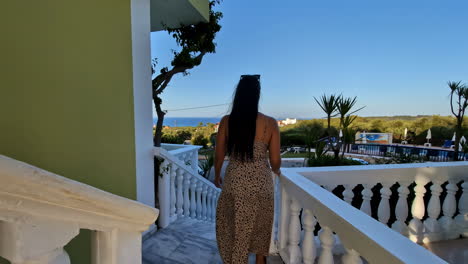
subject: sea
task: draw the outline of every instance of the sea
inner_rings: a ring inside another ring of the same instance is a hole
[[[207,123],[211,123],[215,124],[221,121],[221,117],[165,117],[163,123],[164,126],[177,127],[197,126],[201,123],[206,127]],[[157,117],[153,117],[153,124],[156,124],[157,120]]]

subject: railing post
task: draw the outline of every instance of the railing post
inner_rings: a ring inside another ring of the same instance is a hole
[[[361,205],[360,210],[370,216],[371,216],[371,207],[370,202],[372,198],[373,194],[369,185],[367,184],[363,184],[364,188],[361,193],[362,195],[363,200]]]
[[[177,166],[174,164],[173,163],[170,169],[171,171],[170,177],[171,175],[170,184],[170,215],[171,217],[175,215],[176,213],[176,182],[177,170]]]
[[[160,215],[158,221],[160,227],[163,228],[167,227],[170,223],[171,203],[170,198],[170,194],[171,188],[170,190],[171,177],[170,164],[166,158],[160,165],[160,173],[163,175],[157,175],[158,185],[158,192]]]
[[[32,218],[25,218],[29,220],[24,222],[18,220],[15,222],[4,222],[0,221],[0,256],[10,261],[15,264],[49,264],[60,263],[69,264],[70,260],[68,254],[64,251],[63,247],[69,243],[79,232],[79,228],[78,224],[47,220],[41,220]]]
[[[208,188],[207,197],[207,216],[206,220],[211,222],[212,218],[211,219],[212,213],[212,202],[213,190],[212,188]]]
[[[179,218],[183,213],[183,171],[181,168],[177,168],[176,173],[176,180],[177,184],[176,189],[177,194],[176,208],[176,212]]]
[[[192,153],[192,160],[191,164],[193,169],[195,172],[196,173],[198,173],[198,149],[194,149]]]
[[[316,224],[316,220],[313,214],[309,209],[305,209],[303,212],[303,224],[305,232],[304,234],[304,238],[302,244],[302,249],[303,263],[306,264],[312,264],[315,262],[316,254],[316,248],[314,236],[314,229]]]
[[[381,199],[378,208],[378,217],[379,221],[386,225],[387,225],[388,221],[390,217],[390,208],[389,199],[392,193],[390,189],[391,183],[382,183],[382,188],[380,191],[381,195]]]
[[[464,180],[466,181],[461,185],[463,193],[462,194],[459,201],[459,210],[460,214],[455,218],[458,228],[459,234],[463,236],[464,237],[468,237],[468,181]]]
[[[197,181],[198,181],[196,177],[192,177],[191,179],[190,192],[190,217],[194,219],[196,219],[196,197]]]
[[[282,183],[280,185],[280,191],[281,189],[280,197],[281,205],[279,215],[280,215],[279,220],[279,231],[278,235],[279,245],[279,249],[280,251],[286,248],[288,241],[288,234],[289,218],[290,199],[286,190]],[[280,183],[281,183],[281,177],[280,179]]]
[[[348,184],[344,186],[345,188],[345,190],[343,192],[343,197],[344,201],[345,201],[349,204],[351,204],[354,197],[354,194],[353,189],[355,186],[356,185],[352,185]]]
[[[319,238],[321,243],[322,251],[321,249],[321,254],[319,258],[318,264],[333,264],[334,262],[332,251],[335,243],[335,238],[332,231],[329,227],[325,226],[322,226],[322,230],[319,233]]]
[[[442,231],[444,239],[448,240],[458,238],[459,234],[456,229],[457,229],[455,222],[453,218],[457,208],[456,200],[455,196],[458,189],[456,182],[450,180],[446,186],[447,194],[443,202],[442,208],[443,216],[439,220],[440,226],[442,227]]]
[[[196,213],[197,219],[201,220],[202,218],[202,195],[203,183],[200,181],[198,181],[197,184],[197,189],[196,196],[197,194],[196,209]]]
[[[92,250],[92,264],[118,264],[141,263],[142,259],[141,238],[141,233],[136,231],[127,231],[115,229],[107,232],[99,231],[94,231],[92,234],[91,246]]]
[[[415,193],[415,197],[412,204],[411,211],[413,218],[409,223],[408,227],[409,229],[409,239],[417,243],[421,243],[422,241],[423,229],[423,225],[421,221],[425,214],[424,195],[426,191],[425,186],[425,181],[421,181],[420,179],[416,179],[416,186],[414,187]]]
[[[400,186],[398,189],[399,198],[395,209],[396,220],[392,225],[392,229],[396,231],[405,236],[409,235],[408,234],[408,228],[405,222],[408,216],[408,206],[407,197],[409,193],[409,190],[407,186],[411,183],[408,182],[401,181],[399,182]]]
[[[290,212],[289,235],[289,263],[293,264],[297,264],[301,262],[301,251],[299,245],[300,239],[301,229],[299,221],[299,215],[301,207],[297,199],[293,198],[291,200]]]
[[[207,217],[207,190],[208,186],[205,184],[203,184],[202,189],[202,216],[201,220],[205,221]]]
[[[441,209],[440,200],[440,194],[442,191],[441,182],[437,180],[433,180],[430,188],[431,192],[431,197],[427,209],[429,218],[424,221],[425,232],[423,242],[425,243],[429,242],[438,241],[442,239],[441,227],[437,220],[440,214]]]
[[[190,173],[184,172],[183,174],[184,178],[183,187],[184,185],[183,194],[184,199],[183,208],[183,213],[185,217],[190,217],[190,203],[189,194],[190,180],[192,176]]]

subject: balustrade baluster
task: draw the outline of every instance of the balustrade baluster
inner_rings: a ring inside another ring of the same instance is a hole
[[[196,196],[197,194],[197,199],[196,204],[197,202],[196,209],[196,213],[197,219],[201,220],[202,218],[202,195],[203,183],[199,181],[197,184],[197,191]]]
[[[346,247],[345,246],[346,253],[343,255],[341,261],[342,259],[343,264],[362,264],[363,262],[358,252],[353,249],[349,249]]]
[[[306,264],[313,264],[315,260],[316,256],[316,248],[314,236],[314,229],[316,224],[316,220],[312,212],[308,209],[306,209],[303,213],[303,224],[305,232],[304,234],[304,238],[302,244],[302,249],[303,263]]]
[[[421,221],[425,214],[424,195],[426,191],[425,186],[425,181],[418,179],[416,181],[416,186],[414,187],[415,193],[415,197],[412,204],[411,211],[413,218],[410,222],[408,226],[409,230],[409,239],[414,242],[421,243],[422,241],[423,229],[423,225]]]
[[[202,216],[201,220],[205,221],[206,220],[207,206],[207,185],[205,184],[203,184],[202,191]]]
[[[350,204],[351,204],[354,197],[353,187],[354,189],[355,185],[344,185],[345,188],[343,192],[344,201],[345,201]]]
[[[183,170],[180,168],[179,167],[176,171],[176,183],[177,181],[176,192],[177,197],[176,206],[176,212],[178,216],[182,216],[183,212]]]
[[[458,187],[454,181],[449,181],[446,186],[447,194],[443,202],[442,209],[443,215],[439,221],[441,226],[444,239],[448,240],[458,238],[459,234],[456,229],[457,229],[453,217],[457,209],[456,198],[455,196],[458,189]]]
[[[370,186],[367,184],[363,184],[364,188],[361,193],[362,195],[363,200],[360,209],[361,211],[371,216],[371,207],[370,202],[372,198],[373,194],[373,193]]]
[[[468,237],[468,181],[465,181],[461,186],[463,192],[461,196],[458,204],[459,206],[459,210],[460,214],[455,218],[458,228],[460,236],[461,235],[464,237]]]
[[[176,184],[177,166],[174,164],[172,164],[171,166],[171,170],[170,189],[170,216],[174,216],[176,213]]]
[[[213,189],[210,187],[207,192],[207,208],[206,219],[207,221],[211,221],[212,205],[211,200],[212,202],[212,199]]]
[[[430,188],[431,192],[431,197],[429,201],[428,207],[427,209],[429,217],[424,221],[425,232],[423,241],[424,243],[428,242],[437,241],[441,240],[442,238],[441,228],[439,223],[437,220],[440,214],[441,209],[440,200],[440,194],[442,191],[441,182],[437,180],[433,180],[432,185]]]
[[[389,187],[393,184],[391,183],[382,183],[383,187],[380,191],[381,195],[381,199],[378,208],[378,217],[379,221],[385,224],[387,224],[390,217],[390,208],[389,199],[392,193]]]
[[[322,249],[321,252],[318,262],[318,264],[333,264],[334,262],[332,251],[335,243],[335,238],[332,231],[329,227],[325,226],[321,226],[323,227],[319,233],[319,237],[321,244]]]
[[[194,219],[197,217],[196,206],[196,197],[197,181],[198,181],[196,177],[192,177],[191,179],[190,198],[190,217]]]
[[[299,215],[301,207],[296,198],[292,198],[291,202],[290,211],[289,235],[289,263],[293,264],[300,263],[301,259],[301,251],[299,246],[301,230],[299,219]]]
[[[184,216],[189,217],[190,215],[190,200],[189,195],[190,179],[192,176],[191,174],[184,171],[183,175],[184,179],[183,186],[184,186],[183,193],[183,200],[184,198],[183,206],[183,210]]]
[[[409,191],[408,187],[410,183],[408,182],[399,182],[400,186],[398,189],[399,198],[395,209],[396,220],[392,225],[392,229],[396,231],[405,236],[409,235],[408,234],[408,228],[405,222],[408,216],[408,206],[407,197],[409,193]]]
[[[192,163],[191,166],[192,164],[192,169],[196,172],[198,172],[198,149],[192,151],[192,155],[191,159]]]

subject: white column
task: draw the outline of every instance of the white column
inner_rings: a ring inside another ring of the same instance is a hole
[[[303,211],[303,224],[305,232],[304,237],[302,244],[302,249],[303,263],[306,264],[312,264],[315,262],[316,254],[316,248],[314,236],[314,231],[316,223],[316,220],[313,214],[310,210],[307,209]]]
[[[458,238],[459,234],[456,229],[457,229],[453,217],[456,211],[457,207],[456,200],[455,196],[458,189],[456,182],[452,181],[448,181],[450,182],[446,186],[447,194],[443,202],[442,208],[443,216],[439,220],[440,226],[442,227],[443,239],[448,240]]]
[[[381,199],[378,208],[378,220],[384,224],[387,224],[390,217],[390,208],[389,199],[392,193],[390,189],[391,183],[382,183],[383,187],[380,191],[381,195]]]
[[[197,183],[197,179],[196,177],[192,177],[191,179],[190,192],[190,217],[194,219],[196,218],[196,195]]]
[[[321,243],[322,251],[321,249],[321,254],[318,261],[318,264],[333,264],[334,262],[332,251],[334,246],[335,240],[335,238],[332,231],[329,227],[325,226],[322,226],[322,230],[319,233],[319,238]]]
[[[22,223],[21,219],[16,219],[16,222],[4,222],[0,221],[0,256],[15,264],[28,264],[32,263],[36,264],[69,264],[70,260],[67,253],[63,249],[79,232],[79,226],[75,223],[68,223],[46,219],[48,220],[29,218],[24,218],[28,220]]]
[[[286,190],[282,184],[280,184],[281,194],[280,192],[280,197],[281,205],[280,210],[278,239],[279,241],[279,249],[280,251],[286,248],[288,241],[288,237],[289,217],[290,201],[289,196]]]
[[[461,185],[463,192],[458,204],[459,204],[459,210],[460,214],[455,217],[457,218],[455,218],[458,228],[459,234],[465,237],[468,237],[468,181],[464,180],[466,181]]]
[[[345,189],[343,192],[343,198],[347,203],[351,204],[354,197],[353,188],[356,186],[354,185],[344,185]]]
[[[289,236],[289,263],[295,264],[300,263],[301,259],[301,254],[299,245],[300,239],[301,229],[299,221],[299,215],[301,207],[298,201],[293,197],[291,201],[290,210]]]
[[[212,203],[213,189],[210,187],[207,192],[207,221],[211,221],[212,219]]]
[[[396,231],[405,236],[409,235],[408,234],[408,228],[405,222],[408,216],[408,204],[407,197],[409,193],[409,191],[408,187],[410,183],[408,182],[399,182],[400,186],[398,189],[399,198],[395,209],[396,220],[392,225],[392,229]]]
[[[413,218],[410,222],[408,226],[409,230],[409,239],[414,242],[421,243],[422,241],[423,229],[423,225],[421,221],[425,214],[424,195],[426,191],[425,187],[425,182],[417,179],[416,182],[416,186],[414,187],[415,193],[415,197],[412,204],[411,210]]]
[[[437,180],[433,180],[432,185],[430,188],[431,192],[431,197],[429,201],[427,211],[429,216],[424,222],[425,232],[423,242],[425,243],[434,241],[438,241],[442,239],[441,227],[437,219],[438,219],[441,210],[440,199],[440,194],[442,191],[441,182]]]
[[[175,215],[176,213],[176,182],[177,170],[177,166],[174,164],[173,163],[170,169],[171,169],[170,189],[170,213],[171,217]]]
[[[197,219],[201,220],[202,218],[202,187],[203,183],[199,181],[197,184],[197,190],[196,194],[197,198],[196,205],[196,213]]]
[[[194,149],[196,150],[193,150],[192,155],[192,167],[195,172],[198,173],[198,149]]]
[[[184,202],[183,203],[183,212],[185,217],[189,217],[190,215],[190,201],[189,196],[190,178],[193,176],[189,173],[184,171],[183,176],[184,180],[183,185],[184,186],[183,193]]]
[[[202,216],[201,220],[205,221],[206,220],[207,212],[207,190],[208,186],[205,184],[203,184],[202,191]]]
[[[370,216],[371,216],[371,207],[370,202],[372,198],[373,194],[373,193],[370,186],[367,184],[363,184],[364,188],[361,193],[363,197],[362,196],[363,200],[360,209],[363,212]]]
[[[170,198],[171,185],[170,187],[171,179],[171,172],[167,169],[170,163],[166,159],[161,163],[160,168],[162,176],[157,175],[158,183],[158,188],[159,208],[160,212],[158,222],[160,227],[163,228],[167,227],[170,223],[171,209],[171,202]]]
[[[179,217],[182,216],[183,212],[183,169],[179,168],[176,171],[176,180],[177,184],[176,189],[176,195],[177,199],[176,204],[176,212]]]
[[[93,231],[91,244],[92,254],[92,264],[122,264],[135,263],[137,264],[142,262],[142,246],[141,233],[136,231],[127,231],[114,229],[114,230],[107,232]]]

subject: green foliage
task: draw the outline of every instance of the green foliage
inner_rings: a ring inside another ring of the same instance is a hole
[[[199,161],[199,166],[201,170],[200,175],[204,177],[205,178],[209,178],[211,170],[211,169],[214,165],[214,153],[212,150],[205,155],[205,159]]]
[[[203,134],[199,133],[200,134],[196,134],[192,137],[191,141],[193,145],[200,145],[204,147],[202,148],[206,148],[209,142],[209,139],[204,136]]]

